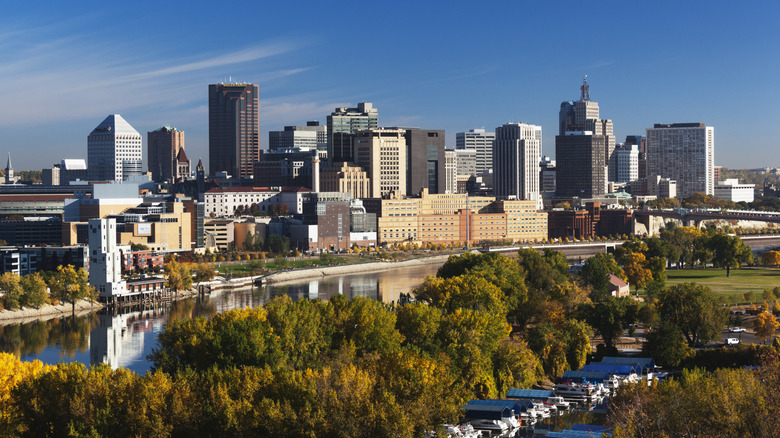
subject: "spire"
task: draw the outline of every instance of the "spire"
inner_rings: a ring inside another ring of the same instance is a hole
[[[10,152],[8,152],[8,156],[6,170],[8,170],[12,169],[12,166],[11,161]]]
[[[587,75],[585,75],[583,81],[583,83],[581,87],[581,100],[586,101],[590,101],[589,90],[589,86],[587,82]]]

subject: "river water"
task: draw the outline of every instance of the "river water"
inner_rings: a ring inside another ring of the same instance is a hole
[[[157,337],[168,321],[213,315],[231,309],[260,306],[277,296],[288,295],[295,299],[305,298],[326,300],[337,294],[343,294],[351,298],[359,296],[390,302],[397,302],[400,294],[409,291],[421,283],[429,275],[434,275],[440,265],[435,264],[382,272],[328,277],[276,285],[264,286],[250,290],[218,293],[202,298],[192,298],[163,306],[106,310],[84,316],[57,318],[29,323],[0,325],[0,350],[13,353],[25,361],[37,360],[50,364],[61,362],[80,362],[88,365],[106,363],[113,367],[124,367],[139,373],[144,373],[151,367],[146,358],[156,346]]]

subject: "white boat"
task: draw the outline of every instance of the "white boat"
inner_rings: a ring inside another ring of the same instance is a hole
[[[555,394],[564,398],[565,399],[572,399],[583,400],[589,402],[596,400],[596,389],[593,385],[585,383],[581,384],[571,383],[562,383],[556,385],[554,389]]]
[[[569,409],[570,407],[570,403],[564,400],[564,398],[559,396],[554,396],[556,397],[550,397],[548,398],[548,402],[554,405],[558,408],[559,411],[565,411]]]
[[[470,422],[470,423],[475,429],[502,432],[508,431],[509,427],[504,421],[498,420],[488,420],[483,419],[479,420],[474,420]]]
[[[481,431],[476,430],[468,423],[457,426],[449,424],[443,424],[437,428],[437,432],[429,432],[425,434],[426,438],[442,437],[453,438],[477,438],[481,437]],[[439,435],[442,431],[445,435]]]
[[[510,430],[520,428],[521,424],[521,423],[518,419],[513,416],[511,417],[502,417],[502,421],[506,423]]]

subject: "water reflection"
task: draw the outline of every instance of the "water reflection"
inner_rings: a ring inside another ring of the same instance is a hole
[[[24,360],[40,360],[46,363],[69,362],[75,361],[87,364],[105,363],[113,368],[124,367],[143,374],[150,366],[146,358],[156,345],[156,338],[168,321],[214,315],[231,309],[260,306],[277,296],[288,295],[294,299],[327,299],[338,294],[353,298],[358,296],[396,303],[401,293],[409,292],[429,275],[435,274],[438,264],[394,271],[323,278],[263,287],[250,290],[214,294],[210,296],[193,298],[161,306],[141,306],[101,311],[87,315],[58,317],[43,321],[0,325],[0,350],[12,353]]]

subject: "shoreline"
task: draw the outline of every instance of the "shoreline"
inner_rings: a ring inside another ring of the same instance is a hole
[[[37,321],[44,321],[58,317],[69,316],[73,314],[73,306],[69,303],[53,305],[48,304],[38,308],[24,308],[17,310],[4,310],[0,311],[0,325],[21,324]],[[103,309],[105,305],[100,303],[82,299],[75,303],[75,315],[80,316]]]
[[[450,256],[460,254],[445,254],[400,261],[374,261],[357,264],[341,265],[276,272],[263,277],[244,277],[221,281],[201,282],[199,286],[207,286],[212,292],[219,292],[250,289],[255,287],[255,281],[260,280],[263,285],[274,285],[330,276],[380,272],[403,268],[423,266],[435,264],[444,264]],[[15,324],[24,324],[37,321],[44,321],[65,316],[70,316],[73,312],[73,306],[69,303],[55,305],[45,305],[38,309],[32,308],[25,308],[18,310],[0,310],[0,326]],[[79,316],[95,312],[107,307],[104,303],[81,300],[76,303],[75,314]],[[199,295],[199,287],[194,286],[188,291],[179,291],[173,301],[190,298]]]
[[[267,285],[283,283],[314,278],[319,278],[337,275],[346,275],[373,272],[381,272],[401,268],[422,266],[434,264],[444,264],[451,255],[460,255],[458,254],[448,254],[444,255],[438,255],[401,261],[383,261],[369,262],[357,264],[333,266],[285,271],[273,273],[261,278],[262,285]]]

